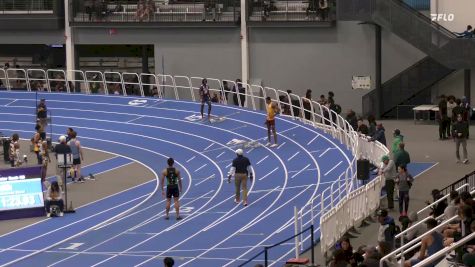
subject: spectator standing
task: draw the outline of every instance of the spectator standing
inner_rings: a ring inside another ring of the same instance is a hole
[[[352,109],[348,110],[346,117],[346,121],[350,124],[353,129],[353,130],[357,131],[358,129],[358,121],[356,115],[356,114]]]
[[[245,89],[240,79],[236,79],[236,84],[233,88],[234,95],[233,98],[235,105],[237,105],[243,107],[245,106],[245,97],[246,99],[245,93]],[[239,95],[239,99],[238,101],[238,97]]]
[[[383,127],[382,123],[378,123],[377,125],[375,134],[371,137],[370,141],[378,141],[382,144],[386,146],[385,128]]]
[[[457,120],[457,116],[459,115],[462,115],[462,118],[465,112],[465,108],[462,106],[462,102],[461,99],[456,99],[455,101],[456,105],[452,110],[452,119],[454,124]]]
[[[409,267],[417,264],[426,258],[434,254],[443,248],[443,236],[439,232],[435,231],[428,235],[424,236],[421,240],[421,245],[418,258],[406,261],[404,264],[405,267]],[[435,219],[431,218],[426,221],[428,231],[436,227],[438,223]],[[440,260],[435,263],[430,266],[435,266]]]
[[[390,216],[388,215],[388,211],[384,209],[377,211],[378,221],[380,224],[378,231],[378,242],[384,242],[391,248],[395,247],[394,246],[394,242],[396,233],[396,227],[394,219]]]
[[[325,95],[321,94],[319,99],[318,102],[320,105],[325,105],[327,102],[327,98],[326,100]]]
[[[369,131],[368,135],[372,137],[376,132],[377,125],[376,120],[374,115],[369,115],[367,119],[368,121],[368,127]]]
[[[387,196],[387,203],[388,209],[392,210],[394,207],[394,198],[393,193],[394,195],[395,180],[394,180],[397,174],[397,171],[393,160],[390,159],[389,156],[386,155],[382,157],[383,166],[380,168],[379,174],[384,176],[385,180],[385,188]]]
[[[47,217],[51,217],[51,206],[54,205],[58,206],[60,210],[59,217],[63,216],[64,204],[64,202],[62,198],[62,191],[57,181],[53,181],[47,191],[45,203],[45,208],[47,213]]]
[[[410,200],[409,193],[410,189],[414,180],[414,179],[411,174],[408,173],[407,170],[406,166],[402,165],[398,167],[398,174],[395,179],[395,182],[398,187],[399,195],[398,199],[399,201],[399,207],[400,215],[402,216],[406,216],[408,211],[409,203],[409,198]]]
[[[319,0],[318,6],[318,10],[320,15],[320,19],[324,21],[327,20],[328,14],[329,9],[328,0]]]
[[[20,150],[19,135],[16,133],[14,133],[11,138],[11,140],[9,150],[9,156],[11,167],[19,167],[21,164],[20,154]]]
[[[392,144],[391,151],[393,154],[394,155],[399,149],[399,144],[403,142],[404,138],[404,137],[401,133],[399,129],[395,129],[393,133],[393,137],[394,137]]]
[[[461,101],[461,105],[464,110],[463,119],[465,121],[469,124],[472,116],[473,111],[472,110],[468,101],[467,97],[464,96]],[[468,127],[467,134],[467,140],[469,137],[469,129]]]
[[[441,94],[440,99],[438,106],[439,110],[439,139],[442,140],[448,139],[447,138],[446,134],[447,130],[448,124],[449,123],[447,114],[448,110],[447,105],[447,100],[445,96],[446,95],[442,95]]]
[[[239,204],[241,199],[240,196],[241,186],[242,184],[243,196],[243,205],[246,206],[248,205],[248,198],[247,200],[248,194],[247,183],[248,175],[251,183],[253,179],[253,175],[251,167],[251,163],[247,157],[243,156],[243,149],[237,149],[236,152],[237,157],[233,160],[232,165],[228,174],[228,183],[230,183],[233,174],[235,178],[235,203]]]
[[[453,126],[454,137],[456,145],[456,151],[457,163],[460,163],[460,154],[459,149],[461,144],[462,145],[463,153],[464,158],[462,162],[465,164],[469,163],[468,162],[467,153],[467,143],[468,127],[468,123],[464,121],[463,120],[461,114],[457,115],[457,121]]]
[[[71,149],[69,145],[67,145],[66,138],[64,135],[59,137],[59,144],[56,145],[54,149],[56,159],[58,162],[58,155],[70,154],[72,153]],[[65,186],[62,180],[66,178],[65,177],[66,168],[60,168],[58,164],[56,164],[56,172],[57,182],[63,191]]]
[[[399,150],[395,153],[394,154],[394,159],[396,167],[397,168],[400,166],[405,166],[407,167],[410,162],[410,157],[409,153],[405,150],[405,145],[402,141],[400,144],[399,142]]]
[[[453,114],[453,110],[457,105],[455,101],[455,97],[451,95],[451,96],[448,97],[447,108],[447,115],[448,119],[447,126],[447,137],[451,137],[451,127],[453,120],[454,122]]]
[[[305,119],[310,120],[312,119],[312,101],[311,103],[312,95],[312,91],[311,89],[307,89],[306,93],[305,98],[302,99],[304,111]]]
[[[37,107],[37,119],[39,119],[39,121],[44,130],[45,129],[47,128],[47,108],[45,99],[44,98],[40,100],[40,102]]]
[[[309,0],[308,6],[306,10],[306,19],[309,19],[309,16],[310,12],[317,12],[317,1],[319,0]]]
[[[222,84],[225,97],[225,98],[227,102],[225,103],[230,103],[229,95],[231,91],[231,89],[230,89],[227,81],[223,81]]]
[[[292,108],[293,114],[295,117],[299,117],[300,115],[300,102],[297,96],[293,94],[292,90],[287,90],[287,93],[289,97]]]

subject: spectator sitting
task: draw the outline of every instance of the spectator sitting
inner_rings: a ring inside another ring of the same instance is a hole
[[[460,198],[462,202],[466,205],[470,206],[474,211],[475,209],[475,202],[472,197],[470,193],[466,191],[464,191],[460,193]]]
[[[436,253],[443,248],[443,236],[435,230],[430,235],[424,236],[421,240],[421,244],[422,244],[420,249],[418,258],[407,261],[404,264],[405,267],[409,267],[417,264],[426,258]],[[431,218],[426,221],[427,229],[430,230],[436,227],[438,223],[435,219]],[[433,263],[429,266],[435,266],[441,259],[435,263]]]
[[[445,239],[444,244],[446,246],[450,246],[453,242],[461,239],[471,233],[470,226],[474,220],[473,215],[473,211],[471,207],[463,204],[461,211],[459,208],[459,216],[461,219],[458,224],[449,224],[443,231]]]
[[[471,267],[475,266],[475,246],[474,242],[475,240],[471,240],[473,241],[469,241],[467,245],[467,249],[468,253],[464,254],[462,258],[462,261],[465,266],[469,266]],[[475,232],[475,220],[471,225],[471,229],[472,233]]]
[[[423,224],[420,224],[410,229],[404,234],[404,238],[407,242],[413,240],[427,231],[427,227]],[[410,212],[408,216],[408,223],[409,221],[408,228],[409,228],[416,224],[418,220],[418,217],[417,212]]]
[[[334,255],[333,258],[332,262],[330,263],[330,267],[348,267],[349,263],[346,258],[345,252],[344,251],[340,249],[341,250],[337,250]]]
[[[370,141],[377,141],[386,146],[385,128],[383,127],[382,123],[378,123],[377,125],[375,134],[371,137]]]
[[[219,101],[219,99],[217,93],[214,93],[212,99],[211,97],[211,102],[216,103],[220,102]]]
[[[62,191],[57,181],[53,181],[48,189],[45,202],[45,208],[47,213],[47,217],[51,217],[51,206],[54,205],[58,206],[60,210],[59,216],[63,216],[64,202],[62,198]]]
[[[439,202],[434,206],[436,207],[432,206],[432,210],[429,214],[435,218],[436,218],[441,215],[444,214],[444,211],[448,205],[446,200],[444,200]],[[431,193],[433,200],[433,202],[435,202],[440,199],[444,197],[438,189],[433,189]],[[430,205],[430,201],[426,201],[426,205]]]
[[[364,122],[362,118],[360,118],[359,120],[358,118],[357,124],[358,128],[357,126],[357,132],[361,134],[366,136],[367,134],[368,136],[369,130],[366,124],[364,124]]]
[[[454,32],[458,35],[458,38],[472,38],[473,36],[472,26],[471,25],[467,25],[467,27],[465,31],[461,33]]]
[[[444,219],[448,219],[458,214],[458,211],[461,201],[460,197],[456,196],[455,199],[451,200],[448,206],[445,208],[444,213]]]
[[[369,247],[365,249],[364,260],[360,266],[373,267],[379,267],[379,262],[381,258],[381,254],[380,253],[376,247]]]
[[[405,144],[402,142],[400,143],[399,144],[399,149],[398,151],[394,153],[394,159],[396,167],[396,168],[400,166],[406,166],[411,162],[409,153],[403,148],[405,148]]]

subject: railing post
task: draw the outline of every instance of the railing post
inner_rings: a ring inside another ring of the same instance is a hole
[[[264,247],[264,266],[267,267],[268,267],[268,247]]]
[[[314,240],[314,228],[313,223],[310,227],[311,235],[311,265],[313,266],[315,262],[315,258],[314,245],[315,247]]]
[[[295,232],[295,253],[297,260],[299,257],[299,240],[298,233],[299,235],[298,228],[298,211],[296,206],[294,206],[294,214]]]

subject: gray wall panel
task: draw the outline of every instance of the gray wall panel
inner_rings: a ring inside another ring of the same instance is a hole
[[[49,30],[41,31],[35,30],[37,31],[8,31],[0,30],[0,37],[1,35],[0,42],[2,44],[64,44],[65,40],[64,34],[64,30],[54,31]]]

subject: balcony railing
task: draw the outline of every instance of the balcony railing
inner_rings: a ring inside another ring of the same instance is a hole
[[[20,14],[53,14],[55,4],[56,0],[0,0],[0,14],[9,14],[13,15]]]
[[[336,15],[335,0],[302,0],[304,1],[296,0],[278,1],[268,0],[247,0],[248,10],[248,20],[252,22],[319,22],[330,22],[336,20]]]
[[[239,15],[239,1],[232,0],[178,1],[169,2],[152,0],[143,1],[133,0],[105,1],[97,1],[71,0],[70,5],[72,13],[71,22],[76,23],[180,23],[201,22],[216,23],[221,22],[234,23],[238,21]]]

